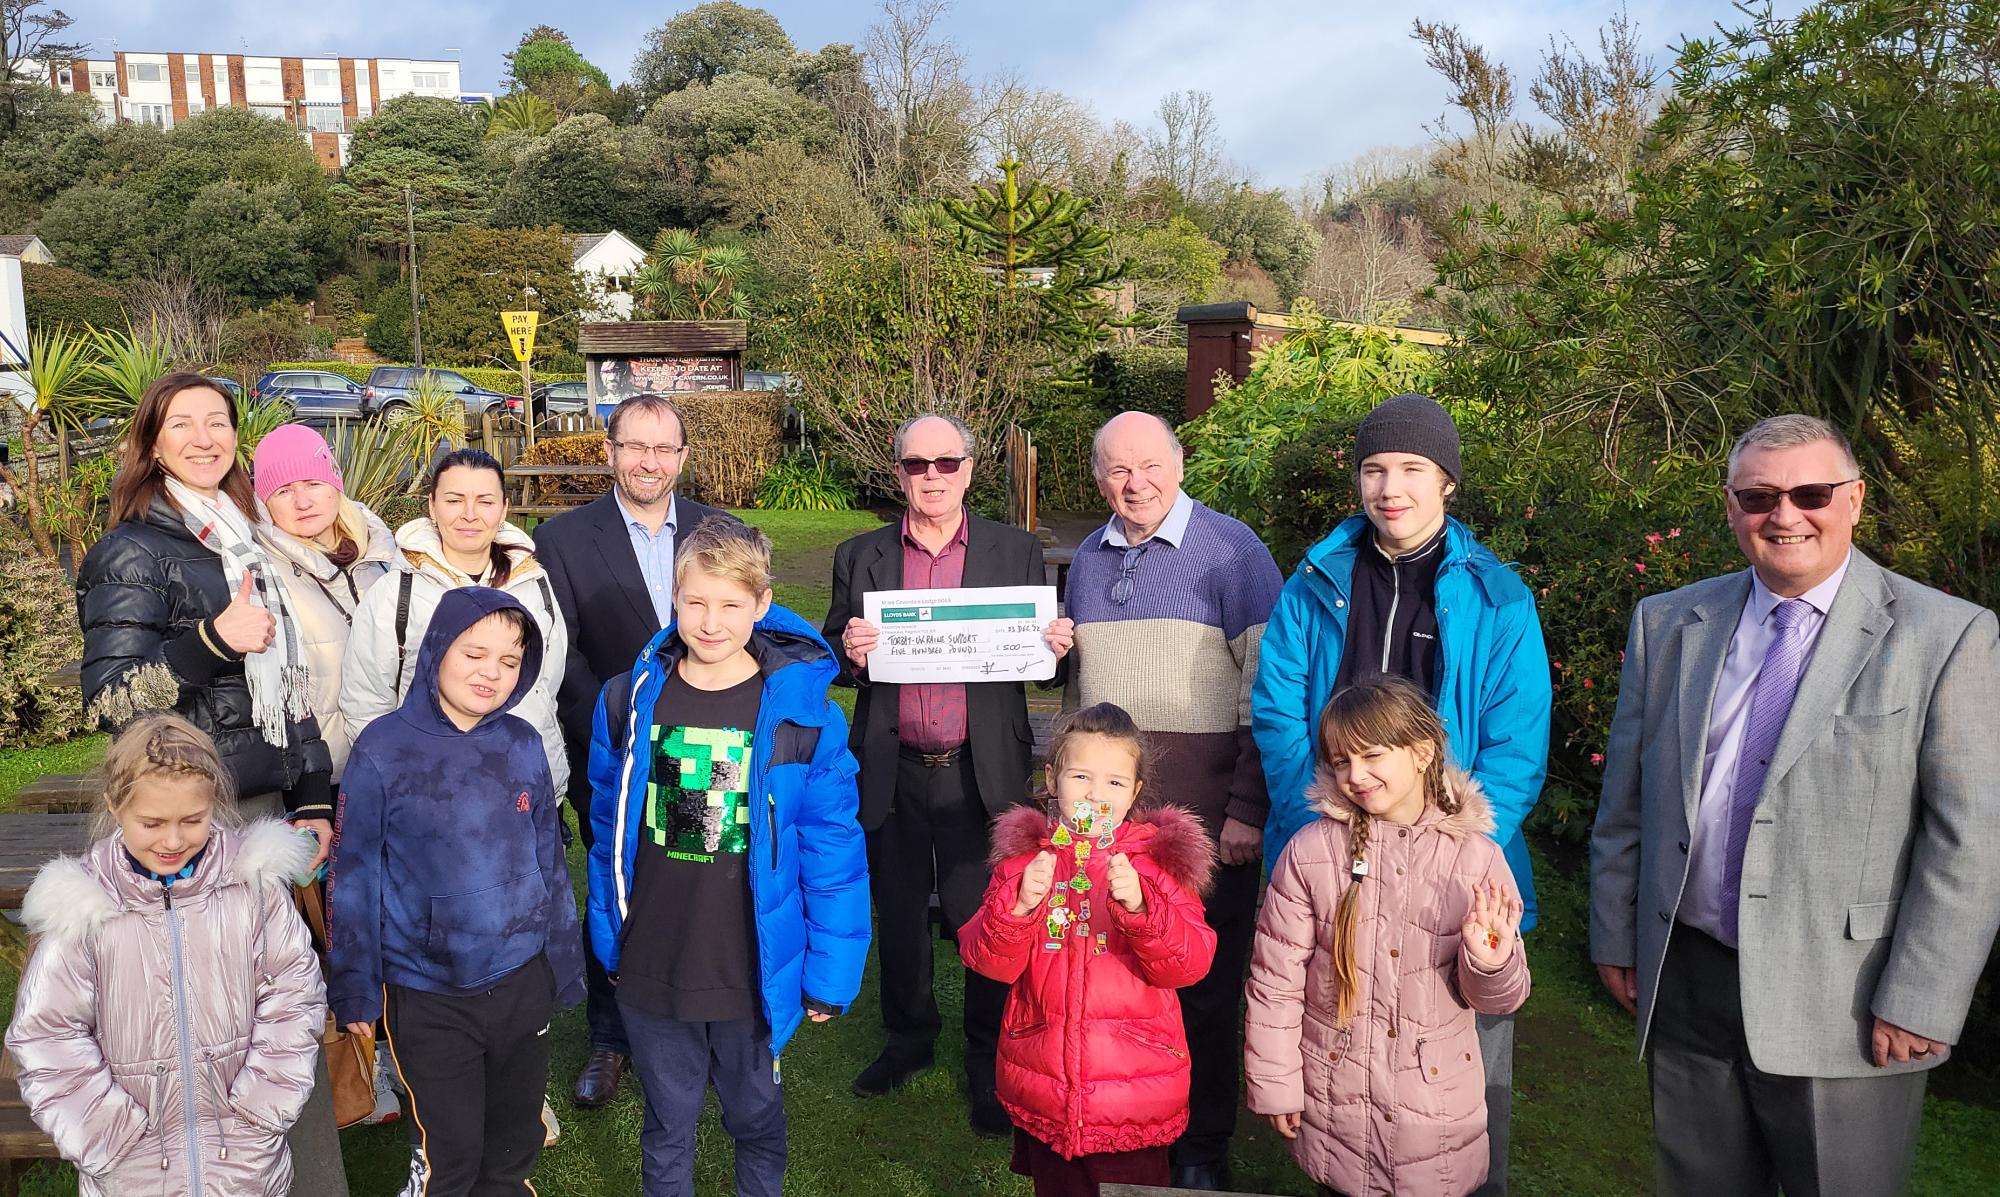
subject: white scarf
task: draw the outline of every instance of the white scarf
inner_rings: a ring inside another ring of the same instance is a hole
[[[309,674],[289,600],[280,575],[256,543],[250,521],[225,493],[212,499],[197,493],[170,475],[165,478],[166,488],[188,529],[202,545],[221,556],[227,588],[234,594],[246,570],[255,578],[256,592],[277,623],[272,647],[245,656],[243,662],[257,727],[267,742],[282,749],[287,743],[288,723],[311,715]]]

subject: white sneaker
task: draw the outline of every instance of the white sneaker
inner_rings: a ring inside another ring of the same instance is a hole
[[[373,1111],[362,1120],[362,1125],[381,1125],[399,1121],[401,1116],[400,1104],[392,1083],[393,1069],[389,1062],[387,1050],[378,1050],[375,1057],[374,1084],[375,1105]]]
[[[558,1120],[549,1102],[545,1099],[542,1109],[542,1121],[545,1132],[544,1147],[552,1147],[560,1141],[561,1129]]]

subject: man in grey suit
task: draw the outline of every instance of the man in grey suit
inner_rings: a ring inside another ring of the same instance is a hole
[[[1851,548],[1866,488],[1847,442],[1827,423],[1795,414],[1760,421],[1729,455],[1728,518],[1751,569],[1642,600],[1632,618],[1592,847],[1591,954],[1608,989],[1638,1017],[1638,1041],[1651,1076],[1658,1192],[1667,1194],[1892,1194],[1908,1185],[1926,1076],[1956,1040],[2000,920],[2000,631],[1992,612],[1896,575]]]

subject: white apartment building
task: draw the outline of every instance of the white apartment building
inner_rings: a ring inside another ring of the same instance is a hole
[[[31,73],[43,74],[58,91],[88,94],[98,103],[105,121],[133,121],[167,128],[211,107],[243,107],[294,126],[313,146],[322,164],[331,170],[344,166],[351,129],[389,99],[410,94],[437,96],[468,104],[485,103],[492,94],[462,92],[459,62],[453,60],[388,58],[287,57],[223,54],[117,52],[114,58],[35,65]]]

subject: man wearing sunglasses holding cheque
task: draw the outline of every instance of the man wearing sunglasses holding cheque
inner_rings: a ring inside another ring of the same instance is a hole
[[[1214,960],[1206,978],[1179,991],[1191,1065],[1189,1124],[1171,1150],[1173,1184],[1181,1189],[1228,1190],[1228,1153],[1239,1106],[1243,985],[1254,924],[1267,804],[1264,778],[1249,726],[1249,697],[1265,626],[1283,580],[1270,553],[1249,527],[1182,492],[1183,450],[1172,428],[1152,413],[1126,411],[1114,417],[1097,432],[1092,448],[1093,477],[1114,515],[1079,545],[1069,574],[1066,604],[1076,624],[1077,653],[1070,663],[1065,707],[1111,702],[1125,709],[1146,735],[1150,761],[1142,806],[1178,805],[1197,815],[1219,848],[1220,864],[1205,902],[1205,917],[1218,938]]]
[[[1993,612],[1900,577],[1851,547],[1867,488],[1845,439],[1817,418],[1789,414],[1758,422],[1729,453],[1726,512],[1750,569],[1642,600],[1632,616],[1592,846],[1591,954],[1611,994],[1638,1017],[1639,1048],[1650,1072],[1660,1194],[1897,1194],[1908,1187],[1927,1072],[1950,1053],[2000,923],[2000,841],[1994,799],[2000,773],[2000,631]]]
[[[841,683],[858,688],[850,744],[860,766],[860,820],[866,839],[881,974],[881,1006],[887,1045],[851,1084],[860,1097],[879,1096],[930,1069],[942,1019],[932,990],[934,938],[928,921],[934,889],[947,929],[955,932],[978,909],[989,875],[988,825],[993,817],[1026,800],[1032,743],[1023,682],[891,684],[871,681],[867,663],[878,642],[878,629],[862,617],[865,595],[875,591],[1047,585],[1043,548],[1034,534],[977,517],[964,507],[974,468],[974,432],[954,417],[932,415],[906,421],[894,434],[897,479],[907,503],[904,518],[843,542],[835,552],[831,602],[823,633],[842,661]],[[995,1092],[996,1048],[1008,987],[966,969],[964,979],[965,1067],[972,1129],[989,1139],[1009,1136],[1013,1127]],[[1071,648],[1071,621],[1061,617],[1044,630],[1046,642],[1060,660]]]

